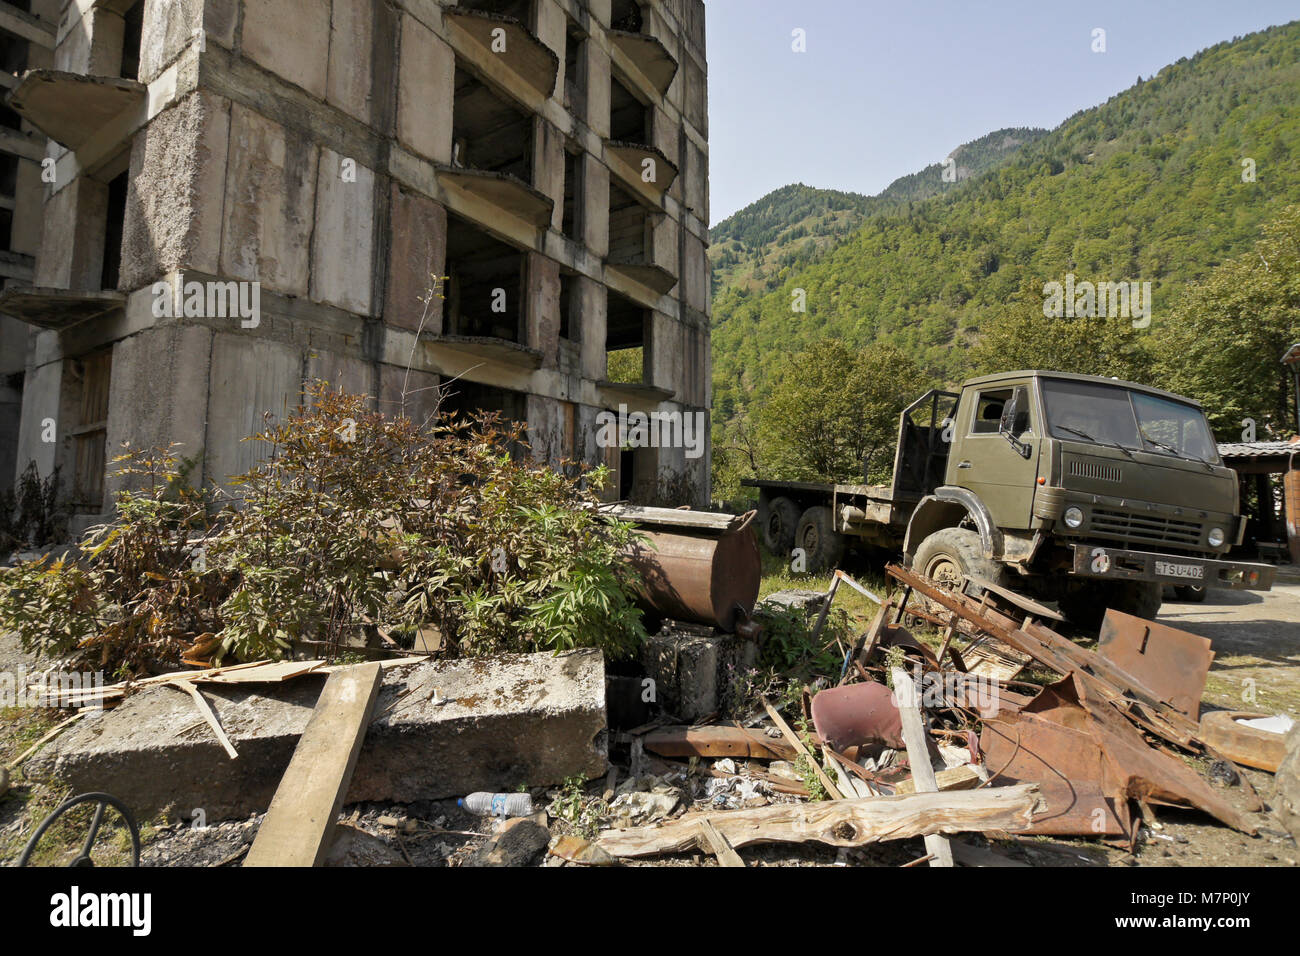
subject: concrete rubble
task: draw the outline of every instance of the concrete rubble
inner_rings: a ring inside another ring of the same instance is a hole
[[[387,671],[346,801],[392,801],[401,803],[559,783],[574,775],[590,778],[605,774],[607,762],[603,659],[598,651],[576,651],[560,655],[542,654],[446,662],[431,661]],[[213,821],[265,811],[312,713],[324,679],[310,675],[276,685],[200,685],[240,756],[231,761],[197,712],[190,696],[169,686],[152,686],[131,696],[119,707],[78,723],[24,765],[29,778],[53,778],[77,792],[106,791],[120,797],[142,814],[171,807],[185,819],[198,807]]]

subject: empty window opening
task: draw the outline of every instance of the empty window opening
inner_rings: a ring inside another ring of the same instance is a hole
[[[120,76],[129,79],[138,79],[139,73],[143,26],[144,0],[139,0],[123,14],[124,28]]]
[[[444,413],[455,413],[459,420],[465,421],[480,413],[497,413],[504,422],[527,423],[527,398],[523,393],[499,387],[459,379],[449,385],[440,405],[440,411]],[[525,450],[521,444],[513,444],[510,449],[512,455],[519,458]]]
[[[28,41],[9,34],[0,34],[0,66],[6,73],[20,74],[26,69],[28,57]]]
[[[611,99],[610,138],[614,140],[639,144],[646,144],[650,143],[649,109],[625,86],[615,78],[611,78]]]
[[[101,289],[116,289],[120,278],[120,269],[124,221],[125,217],[128,185],[128,172],[123,172],[108,183],[107,209],[104,238],[104,254],[101,277]]]
[[[610,198],[609,221],[609,242],[608,261],[618,264],[631,265],[648,265],[647,250],[650,239],[651,224],[649,211],[628,192],[611,183],[609,193]]]
[[[577,287],[578,280],[576,274],[562,272],[560,276],[559,327],[559,338],[575,343],[581,341],[581,323],[580,300]]]
[[[78,510],[97,514],[103,507],[104,483],[106,467],[106,436],[111,368],[111,350],[105,350],[68,362],[74,387],[80,389],[76,406],[76,424],[72,430],[74,454],[73,508]]]
[[[611,27],[616,30],[639,33],[643,31],[645,26],[645,18],[640,4],[634,0],[613,0],[611,7]]]
[[[585,116],[587,101],[586,45],[588,37],[573,20],[569,19],[567,24],[565,46],[564,91],[568,108],[574,115]]]
[[[523,313],[527,258],[518,250],[494,238],[465,220],[449,215],[448,220],[446,261],[447,287],[445,330],[447,334],[492,337],[522,343]]]
[[[632,384],[642,384],[647,382],[645,345],[648,337],[647,332],[650,321],[650,311],[618,293],[610,291],[608,297],[606,332],[607,381]]]
[[[576,241],[582,241],[582,216],[585,191],[583,185],[584,163],[582,154],[565,150],[564,189],[561,230],[563,236]]]
[[[535,32],[534,17],[534,5],[532,0],[460,0],[459,8],[512,17],[532,32]]]
[[[0,250],[10,251],[12,239],[12,222],[17,183],[18,157],[8,154],[0,154]]]
[[[531,185],[533,124],[531,117],[499,96],[469,72],[458,67],[455,76],[455,95],[453,113],[453,166],[510,174]]]

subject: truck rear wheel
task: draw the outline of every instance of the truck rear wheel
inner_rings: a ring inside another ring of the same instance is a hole
[[[976,577],[1000,585],[1005,584],[1005,569],[1002,564],[985,556],[979,533],[970,529],[958,528],[946,528],[931,534],[922,541],[912,560],[912,568],[935,581],[946,589],[959,590],[964,578]],[[984,592],[976,584],[968,590],[973,595],[978,596]]]
[[[1069,591],[1059,602],[1061,613],[1074,624],[1089,630],[1099,630],[1107,608],[1153,621],[1161,608],[1163,596],[1163,586],[1155,582],[1088,581]]]
[[[788,560],[794,545],[797,528],[800,518],[800,513],[796,504],[788,497],[777,497],[768,502],[761,520],[763,543],[772,553],[783,559]]]
[[[795,536],[795,547],[804,550],[808,572],[816,572],[837,567],[845,550],[845,537],[835,531],[831,509],[824,506],[815,506],[806,510],[799,521]]]

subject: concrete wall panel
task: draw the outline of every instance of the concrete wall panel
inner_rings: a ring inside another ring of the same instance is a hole
[[[447,219],[445,208],[426,197],[404,190],[395,184],[392,188],[390,230],[390,250],[384,308],[384,317],[387,324],[414,331],[422,326],[427,332],[440,333],[443,327],[443,300],[436,296],[425,306],[424,300],[435,281],[445,273]]]
[[[312,244],[311,296],[313,300],[327,303],[358,314],[369,314],[371,309],[371,285],[374,230],[374,172],[353,162],[345,169],[343,157],[329,149],[322,149],[316,195],[317,202]]]
[[[269,448],[259,442],[243,442],[244,438],[264,430],[263,413],[270,412],[275,422],[284,421],[290,411],[300,403],[303,380],[303,355],[298,349],[263,339],[219,332],[214,336],[208,398],[207,452],[205,456],[205,479],[224,485],[231,476],[244,473],[269,454]]]
[[[243,53],[261,66],[293,83],[323,101],[326,95],[331,13],[329,0],[243,0],[244,12],[241,36]]]

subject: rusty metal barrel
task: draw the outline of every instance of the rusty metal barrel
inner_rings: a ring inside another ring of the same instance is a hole
[[[748,619],[758,597],[761,575],[761,560],[751,515],[737,516],[664,509],[633,509],[625,505],[618,517],[636,522],[645,540],[623,552],[641,577],[640,596],[643,606],[667,618],[717,627],[729,632]]]

